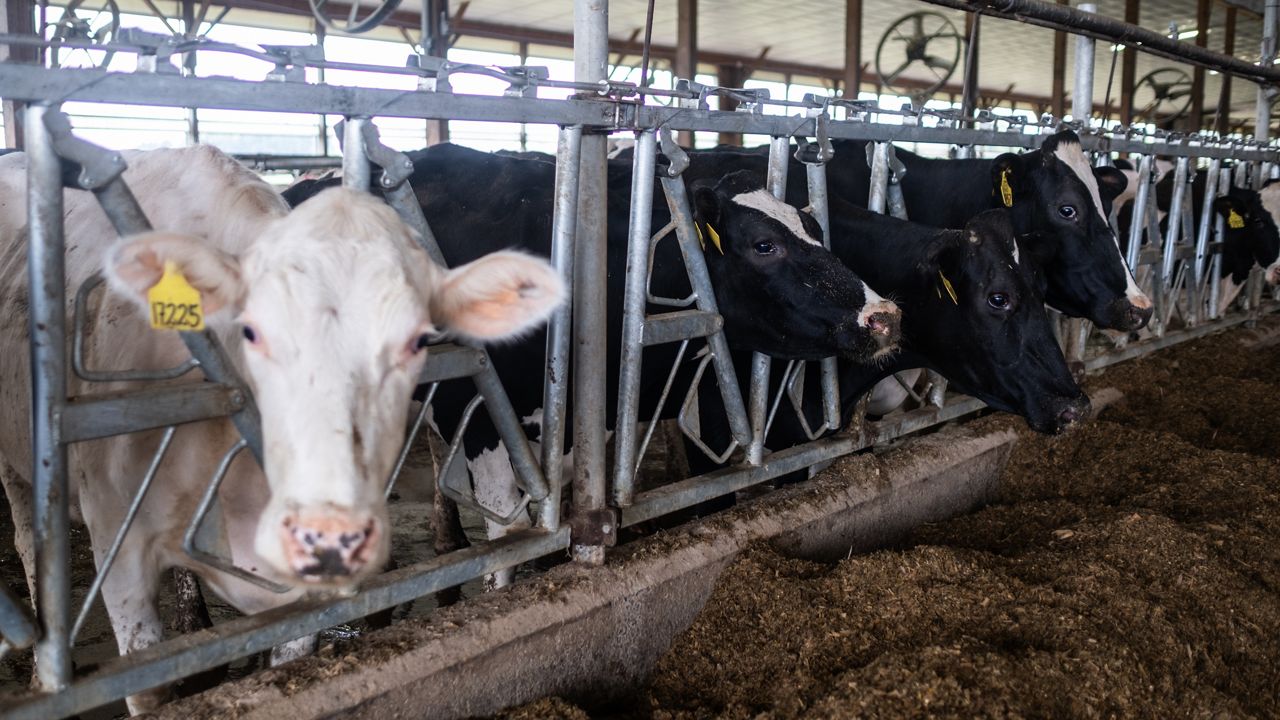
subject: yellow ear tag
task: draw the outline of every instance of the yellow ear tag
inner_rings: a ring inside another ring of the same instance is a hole
[[[714,228],[708,223],[706,227],[710,239],[712,243],[722,256],[724,253],[721,244],[720,236]]]
[[[941,270],[939,271],[939,276],[947,293],[954,304],[958,305],[958,297],[953,287],[948,278],[947,279]],[[938,297],[941,297],[940,292]]]
[[[1006,168],[1001,172],[1000,191],[1002,200],[1005,207],[1012,207],[1013,201],[1013,191],[1008,181],[1008,177],[1010,170]]]
[[[1232,208],[1229,212],[1228,221],[1229,228],[1238,229],[1243,228],[1245,225],[1243,217]]]
[[[199,291],[188,282],[173,262],[166,262],[162,277],[148,292],[148,304],[150,311],[150,322],[153,329],[189,331],[199,331],[205,329],[204,314]]]
[[[695,229],[700,246],[703,251],[705,251],[705,242],[700,226],[695,222]]]

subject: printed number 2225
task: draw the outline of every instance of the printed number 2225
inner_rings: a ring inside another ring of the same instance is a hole
[[[202,324],[199,303],[182,303],[152,302],[151,306],[152,320],[154,325],[172,328],[197,328]]]

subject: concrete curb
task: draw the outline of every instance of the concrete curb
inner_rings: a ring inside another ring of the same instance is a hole
[[[829,559],[893,542],[912,527],[968,511],[988,501],[1017,436],[1012,430],[989,430],[995,423],[980,421],[907,441],[892,451],[848,457],[809,482],[775,492],[721,514],[639,541],[612,554],[606,567],[589,569],[566,565],[505,590],[477,597],[420,622],[410,621],[362,637],[346,655],[306,658],[165,706],[152,717],[188,720],[206,717],[304,720],[310,718],[453,718],[483,715],[546,695],[611,697],[640,684],[677,634],[687,628],[706,601],[722,569],[749,544],[765,541],[794,556]]]

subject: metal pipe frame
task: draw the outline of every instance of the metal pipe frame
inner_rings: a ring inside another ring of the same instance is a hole
[[[683,107],[640,106],[603,99],[583,100],[555,100],[521,97],[498,97],[399,91],[286,82],[273,83],[271,93],[260,92],[261,82],[215,78],[186,78],[152,74],[114,73],[82,69],[57,69],[0,63],[0,85],[12,99],[33,102],[62,100],[141,105],[315,113],[573,125],[618,129],[668,128],[771,135],[816,135],[816,119],[743,112],[726,112]],[[1042,139],[1018,130],[979,130],[968,128],[884,125],[855,119],[829,122],[829,137],[884,142],[919,142],[1035,149]],[[1217,142],[1212,139],[1146,138],[1125,133],[1086,132],[1081,137],[1084,148],[1095,151],[1273,161],[1280,159],[1280,149],[1255,147],[1241,142]]]
[[[1209,241],[1216,216],[1213,205],[1219,194],[1218,190],[1221,173],[1221,160],[1212,158],[1207,169],[1206,184],[1196,237],[1193,284],[1195,291],[1192,298],[1194,319],[1197,323],[1205,321],[1204,293],[1205,279],[1210,266]]]
[[[1072,118],[1088,126],[1093,106],[1094,52],[1095,42],[1093,38],[1079,33],[1076,38],[1075,59],[1075,72],[1072,99]],[[1096,16],[1097,6],[1092,3],[1081,3],[1076,12],[1083,17]],[[1063,6],[1052,5],[1057,10]]]
[[[482,97],[279,83],[267,94],[257,82],[51,69],[0,63],[0,81],[8,98],[37,102],[28,109],[30,252],[36,525],[40,640],[35,645],[42,694],[9,707],[10,717],[46,717],[72,714],[487,573],[570,547],[570,529],[559,525],[559,450],[553,422],[544,426],[543,467],[551,481],[539,513],[542,527],[379,576],[356,596],[319,605],[303,603],[227,623],[200,634],[175,639],[105,665],[70,686],[70,604],[67,567],[66,443],[231,413],[248,446],[261,447],[256,409],[215,338],[207,333],[182,336],[212,384],[96,397],[67,405],[59,147],[50,128],[60,114],[39,102],[60,99],[166,106],[334,113],[353,116],[344,139],[365,138],[373,115],[561,124],[555,238],[584,241],[577,269],[572,241],[552,246],[558,271],[579,281],[573,289],[579,309],[590,306],[603,279],[601,229],[603,200],[595,171],[603,167],[603,135],[581,136],[588,129],[702,130],[772,135],[770,190],[781,197],[785,188],[785,155],[790,135],[820,133],[819,119],[631,105],[608,98],[557,101],[526,97]],[[877,425],[864,441],[841,435],[763,456],[763,422],[735,429],[735,438],[752,441],[755,464],[731,468],[636,496],[620,518],[626,526],[981,409],[979,401],[954,397],[940,408],[926,408]],[[885,125],[851,120],[828,123],[829,137],[872,140],[881,178],[879,211],[892,204],[890,141],[1035,147],[1041,139],[1023,132]],[[1141,153],[1140,175],[1149,179],[1153,154],[1256,162],[1255,181],[1263,179],[1261,163],[1280,159],[1277,149],[1200,138],[1159,140],[1085,131],[1082,142],[1091,150]],[[599,468],[575,479],[575,511],[598,540],[614,532],[605,500],[603,441],[584,454]],[[586,321],[566,308],[551,325],[547,366],[565,383],[572,317],[580,338],[602,338],[603,302],[597,302],[598,313]],[[1250,320],[1262,309],[1253,297],[1249,311],[1086,360],[1086,367],[1096,368]],[[150,228],[126,185],[117,179],[91,187],[118,231],[125,235]],[[714,344],[724,336],[708,316],[680,316],[648,325],[641,337],[646,344],[709,331],[718,372],[729,362]],[[584,64],[598,61],[606,10],[603,0],[580,0]],[[430,373],[443,377],[479,361],[472,348],[441,349]],[[603,406],[578,384],[575,418],[603,436]],[[564,415],[567,384],[548,383],[543,415]],[[1221,253],[1209,254],[1210,316],[1215,317]],[[595,563],[603,558],[603,544],[575,542],[575,558]],[[369,189],[370,168],[350,166],[346,182]],[[1203,227],[1196,239],[1195,272],[1203,273],[1206,236]],[[1135,218],[1151,207],[1148,181],[1139,187]],[[1129,251],[1131,267],[1140,256],[1141,223],[1135,223]],[[714,297],[694,286],[700,312],[715,313]],[[687,204],[681,181],[662,178],[670,204],[676,187]],[[581,351],[578,358],[603,363],[604,349]],[[1276,0],[1268,0],[1269,31],[1273,47]],[[677,228],[683,252],[697,240]],[[738,388],[719,379],[729,405]],[[21,622],[16,635],[4,638],[9,645],[22,646]],[[1002,0],[1001,8],[1044,4]],[[112,413],[146,418],[106,422]],[[1237,181],[1246,180],[1245,162],[1238,163]],[[746,411],[729,412],[745,425]],[[576,432],[580,453],[585,436]],[[956,5],[996,4],[954,1]]]
[[[585,134],[581,142],[576,236],[574,290],[573,424],[575,458],[573,484],[574,501],[571,522],[573,534],[572,557],[587,566],[604,564],[605,548],[616,540],[616,519],[607,504],[606,419],[605,407],[607,368],[607,140],[604,134]],[[595,84],[608,78],[608,0],[574,0],[575,81]]]
[[[566,126],[559,129],[558,138],[552,226],[551,262],[563,280],[568,294],[564,303],[551,318],[548,328],[541,436],[542,471],[549,484],[549,494],[539,507],[539,525],[548,531],[560,528],[565,426],[565,419],[570,383],[574,263],[579,184],[578,178],[583,130],[581,126]]]

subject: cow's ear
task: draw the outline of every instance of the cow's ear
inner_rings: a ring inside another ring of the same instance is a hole
[[[720,199],[712,183],[704,180],[692,182],[691,189],[695,221],[704,224],[720,224]]]
[[[963,260],[963,251],[962,246],[965,241],[966,231],[945,231],[937,234],[926,247],[918,267],[919,272],[932,283],[938,280],[940,271],[944,273],[949,269],[957,268]]]
[[[1004,153],[993,160],[991,179],[994,197],[999,205],[1005,207],[1012,207],[1018,199],[1026,196],[1026,185],[1028,181],[1024,167],[1024,160],[1022,156],[1012,153]]]
[[[1231,195],[1216,197],[1213,203],[1214,211],[1226,221],[1229,228],[1238,228],[1243,227],[1247,214],[1244,204]]]
[[[197,237],[165,232],[151,232],[123,239],[108,253],[104,272],[111,287],[145,308],[149,306],[148,295],[170,268],[181,276],[182,280],[199,292],[204,317],[209,320],[229,319],[240,312],[245,293],[239,258],[211,246]]]
[[[544,260],[513,251],[499,251],[448,271],[443,271],[432,285],[430,304],[433,323],[455,334],[483,341],[494,341],[516,339],[541,325],[564,300],[566,291],[560,275]]]
[[[1093,172],[1099,188],[1100,197],[1104,204],[1103,213],[1108,215],[1113,201],[1128,187],[1128,179],[1123,171],[1113,167],[1095,167]]]

